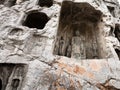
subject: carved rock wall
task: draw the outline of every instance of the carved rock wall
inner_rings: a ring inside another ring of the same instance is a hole
[[[0,90],[120,90],[120,60],[119,62],[120,54],[120,46],[119,42],[120,38],[120,6],[117,0],[53,0],[1,0],[0,3],[0,73]]]

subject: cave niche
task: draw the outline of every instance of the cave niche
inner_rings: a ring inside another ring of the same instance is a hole
[[[43,29],[48,21],[49,21],[50,18],[44,13],[40,12],[34,12],[29,14],[28,14],[26,19],[23,23],[23,25],[28,27],[31,28]]]
[[[13,89],[17,90],[18,86],[19,88],[20,80],[18,79],[13,79],[12,82],[12,86],[11,84],[12,88],[15,88]]]
[[[55,43],[54,48],[53,54],[62,56],[66,56],[71,58],[82,59],[101,59],[105,58],[106,52],[103,48],[102,46],[106,46],[100,42],[101,40],[101,36],[103,35],[100,35],[99,24],[102,17],[102,12],[101,12],[98,10],[97,10],[89,4],[87,3],[75,3],[71,1],[63,1],[61,10],[60,15],[59,24],[56,39]],[[102,42],[104,42],[103,40]]]
[[[110,6],[107,6],[107,7],[109,11],[112,15],[114,17],[115,17],[115,13],[114,12],[115,8]]]
[[[46,6],[47,7],[51,7],[53,4],[53,0],[38,0],[38,5],[40,5],[42,7]]]
[[[25,77],[26,73],[27,65],[23,64],[16,64],[6,63],[8,64],[4,63],[1,63],[0,66],[0,73],[1,71],[0,76],[0,90],[21,90],[23,79]]]

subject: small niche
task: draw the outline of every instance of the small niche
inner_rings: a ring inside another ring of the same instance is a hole
[[[13,79],[12,81],[12,85],[11,85],[14,90],[17,90],[18,86],[19,88],[20,80],[18,79]]]
[[[23,81],[26,74],[27,69],[27,65],[23,64],[15,64],[7,63],[9,64],[4,63],[0,63],[0,73],[1,71],[0,76],[0,90],[18,90],[19,87],[20,88],[22,87],[22,83],[19,83]],[[22,89],[19,89],[20,90]]]
[[[109,10],[113,17],[115,17],[115,13],[114,12],[115,8],[113,7],[107,6],[108,10]]]
[[[38,5],[42,6],[40,7],[45,7],[43,6],[47,7],[51,7],[53,4],[53,0],[39,0]]]
[[[120,61],[120,50],[116,49],[115,50],[119,58]]]
[[[19,36],[23,34],[23,30],[19,28],[16,28],[12,29],[9,33],[9,35],[14,35]]]
[[[114,36],[114,29],[111,25],[110,30],[109,36]]]
[[[50,19],[45,13],[39,12],[32,12],[34,13],[30,13],[27,17],[25,21],[24,23],[23,21],[23,25],[28,27],[31,28],[43,29],[44,28],[46,24]]]
[[[2,80],[0,78],[0,90],[2,90]]]

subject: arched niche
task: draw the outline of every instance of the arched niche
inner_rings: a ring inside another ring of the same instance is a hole
[[[17,90],[17,88],[18,88],[20,84],[20,80],[16,78],[17,79],[13,79],[12,82],[11,87],[12,85],[12,89]]]
[[[105,44],[102,42],[106,42],[103,39],[101,32],[99,28],[101,21],[102,16],[102,12],[98,10],[97,10],[88,3],[77,3],[70,1],[63,1],[61,10],[60,15],[59,24],[56,39],[53,53],[57,55],[71,57],[71,58],[82,59],[101,59],[105,58],[106,54],[106,52],[104,49]]]
[[[44,6],[47,7],[51,7],[53,4],[53,0],[38,0],[38,4],[39,6],[44,7]]]
[[[28,27],[31,28],[43,29],[48,21],[49,21],[50,18],[44,13],[42,12],[32,12],[28,14],[25,21],[24,20],[23,25]]]

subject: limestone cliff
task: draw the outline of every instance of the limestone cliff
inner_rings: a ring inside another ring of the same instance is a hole
[[[118,0],[1,0],[0,3],[0,90],[120,90],[120,43],[120,6]]]

